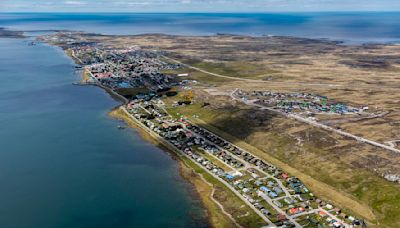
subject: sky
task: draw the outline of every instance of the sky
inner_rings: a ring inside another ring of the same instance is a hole
[[[0,0],[0,12],[299,12],[322,11],[400,11],[400,0]]]

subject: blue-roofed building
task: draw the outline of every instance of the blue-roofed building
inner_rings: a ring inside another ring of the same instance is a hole
[[[132,86],[128,83],[126,82],[120,82],[118,85],[119,88],[128,88]]]
[[[275,192],[271,191],[270,193],[269,191],[269,196],[273,198],[276,198],[278,196]]]
[[[265,192],[270,192],[272,191],[268,188],[264,186],[261,186],[260,189]]]

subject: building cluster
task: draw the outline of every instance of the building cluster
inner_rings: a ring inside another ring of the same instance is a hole
[[[135,99],[126,106],[129,113],[138,121],[150,130],[166,140],[184,155],[208,171],[217,178],[224,181],[246,200],[277,226],[295,227],[295,222],[305,227],[309,224],[318,224],[322,227],[355,227],[363,222],[334,209],[327,208],[325,203],[316,198],[298,178],[291,176],[273,165],[268,163],[207,130],[196,125],[185,119],[175,119],[168,114],[161,99],[156,98],[149,100]]]
[[[178,65],[164,62],[154,53],[141,50],[131,50],[129,51],[104,51],[103,57],[101,62],[87,66],[87,68],[92,74],[94,78],[104,85],[110,88],[115,89],[146,88],[152,91],[157,91],[169,88],[174,84],[172,77],[160,72],[163,70],[176,68],[180,66]],[[76,58],[80,58],[79,54]]]
[[[114,90],[122,89],[126,90],[140,88],[145,88],[151,91],[156,91],[164,90],[175,84],[173,77],[162,73],[163,70],[177,69],[181,65],[174,63],[169,63],[160,59],[160,53],[153,51],[147,51],[135,46],[123,49],[117,49],[109,48],[93,42],[87,42],[77,34],[71,33],[59,33],[61,34],[52,35],[44,38],[52,42],[62,43],[62,48],[68,52],[79,64],[83,65],[90,74],[92,80]]]
[[[162,101],[159,97],[159,92],[177,93],[170,90],[171,86],[178,85],[189,92],[183,94],[185,98],[182,102],[191,103],[192,95],[190,91],[190,85],[197,82],[186,80],[179,82],[174,82],[173,78],[163,74],[162,70],[179,68],[179,65],[165,62],[160,59],[157,53],[145,51],[135,47],[119,50],[103,47],[95,43],[88,42],[71,33],[62,33],[57,35],[46,37],[53,42],[63,43],[63,48],[69,52],[71,56],[84,65],[92,80],[115,91],[139,88],[147,88],[147,92],[130,97],[130,101],[125,107],[130,116],[150,132],[156,134],[167,142],[184,156],[209,173],[228,187],[251,207],[268,223],[282,227],[333,227],[340,228],[355,227],[363,225],[362,221],[346,214],[336,207],[317,198],[309,190],[300,180],[258,157],[215,134],[183,118],[177,119],[168,114]],[[240,91],[236,94],[245,99],[254,99],[266,106],[271,106],[286,112],[303,111],[315,113],[338,113],[342,114],[362,112],[365,108],[358,109],[339,103],[332,102],[322,96],[304,93],[277,93],[266,91],[254,91],[250,93]],[[179,77],[189,76],[185,74]]]
[[[257,99],[257,103],[267,106],[276,108],[281,110],[287,113],[296,112],[306,112],[310,114],[327,114],[331,113],[340,114],[359,114],[363,112],[369,108],[367,107],[353,107],[341,102],[332,101],[328,99],[328,97],[310,93],[284,93],[268,91],[253,91],[249,93],[241,91],[242,99]]]

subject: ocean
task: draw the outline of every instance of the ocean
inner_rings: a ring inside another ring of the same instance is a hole
[[[100,88],[89,86],[78,86],[71,84],[80,80],[80,74],[75,71],[73,63],[60,49],[43,44],[28,46],[28,39],[4,39],[0,40],[0,215],[0,228],[65,228],[190,227],[203,227],[206,223],[205,214],[201,204],[194,193],[193,187],[180,177],[177,162],[167,153],[141,138],[134,129],[119,130],[116,126],[124,124],[108,116],[108,112],[119,104]]]
[[[311,38],[324,38],[334,40],[339,40],[349,43],[365,43],[369,42],[386,43],[398,43],[400,39],[400,12],[372,12],[366,13],[354,12],[338,13],[332,12],[316,13],[274,13],[256,14],[232,13],[227,14],[219,13],[208,14],[204,13],[193,13],[189,14],[179,13],[160,14],[152,13],[133,14],[125,13],[73,13],[0,13],[0,26],[18,30],[40,30],[55,29],[78,30],[97,33],[110,34],[123,34],[162,33],[182,35],[211,35],[223,33],[258,36],[265,35],[274,35],[293,36]]]
[[[29,228],[34,227],[49,228],[168,227],[201,227],[206,225],[206,215],[191,186],[180,177],[177,162],[167,153],[141,138],[134,129],[117,130],[117,126],[124,124],[107,116],[107,112],[119,104],[100,88],[71,85],[81,79],[73,63],[60,49],[40,43],[35,46],[28,46],[31,37],[24,39],[0,39],[0,227],[11,228]],[[400,42],[400,13],[287,13],[265,14],[120,14],[2,13],[0,17],[0,27],[17,30],[29,31],[28,35],[36,35],[48,30],[76,30],[107,34],[125,34],[160,33],[183,35],[211,35],[222,33],[260,36],[265,35],[279,35],[329,39],[359,44],[368,42],[395,43]]]

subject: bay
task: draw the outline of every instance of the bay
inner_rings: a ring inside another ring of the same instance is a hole
[[[202,206],[193,193],[193,188],[179,176],[178,163],[167,153],[141,138],[136,131],[130,129],[118,130],[116,126],[124,124],[107,116],[108,112],[119,104],[100,88],[84,86],[73,86],[73,82],[79,81],[80,77],[71,61],[60,49],[43,44],[29,47],[27,39],[0,39],[0,227],[13,228],[27,228],[38,227],[43,228],[130,227],[202,227],[206,222]]]

